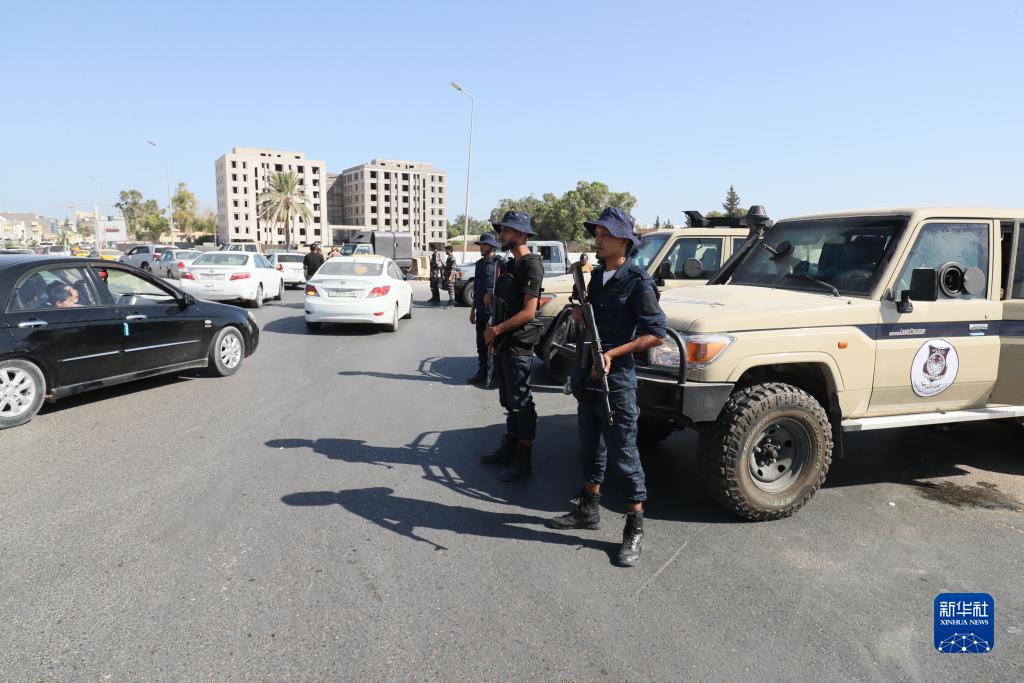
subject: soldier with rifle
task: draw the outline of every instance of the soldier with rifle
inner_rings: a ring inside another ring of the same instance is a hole
[[[492,323],[484,329],[484,339],[494,354],[494,373],[498,384],[500,404],[507,410],[506,432],[498,449],[480,458],[485,464],[506,464],[499,477],[503,481],[512,481],[529,477],[532,471],[532,447],[536,429],[537,415],[529,383],[532,355],[543,331],[543,324],[535,319],[545,271],[540,255],[532,254],[526,243],[529,236],[535,235],[529,214],[517,211],[507,211],[500,222],[492,223],[503,248],[511,254],[495,284]]]
[[[578,401],[578,425],[584,484],[572,511],[549,521],[548,526],[560,529],[600,529],[600,491],[609,461],[621,476],[629,509],[616,562],[620,566],[634,566],[639,562],[643,547],[643,504],[647,497],[645,477],[636,443],[639,410],[636,401],[636,377],[632,355],[660,345],[666,336],[666,318],[659,304],[659,293],[650,275],[629,259],[629,254],[639,243],[632,216],[620,208],[612,207],[605,210],[597,221],[584,223],[586,228],[595,238],[597,257],[604,265],[593,270],[589,285],[584,292],[582,272],[575,266],[577,310],[573,314],[583,333],[577,336],[579,362],[572,376],[572,390]]]
[[[482,384],[486,381],[490,385],[490,376],[493,371],[492,358],[482,334],[489,324],[491,316],[491,297],[487,294],[493,294],[493,285],[495,278],[498,242],[495,234],[482,234],[475,243],[478,247],[481,257],[475,264],[473,284],[473,298],[469,322],[476,327],[476,343],[478,358],[478,368],[476,374],[467,380],[467,384]]]

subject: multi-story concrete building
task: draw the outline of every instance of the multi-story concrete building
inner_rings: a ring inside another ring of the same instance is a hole
[[[57,223],[55,219],[32,213],[12,212],[0,212],[0,239],[22,242],[29,242],[52,238]]]
[[[375,159],[365,164],[346,169],[334,183],[332,194],[336,195],[340,184],[342,217],[336,223],[351,226],[360,226],[367,230],[409,232],[413,234],[414,249],[426,251],[430,243],[444,241],[446,237],[447,215],[446,173],[428,163],[408,161]]]
[[[332,234],[328,227],[325,197],[327,176],[324,161],[306,159],[305,153],[262,148],[236,147],[215,161],[218,214],[218,232],[221,242],[254,241],[262,244],[283,245],[286,239],[283,225],[268,225],[258,217],[258,196],[267,186],[269,175],[275,172],[292,171],[297,174],[310,200],[313,221],[310,225],[300,221],[291,226],[291,241],[293,245],[317,243],[332,244]]]

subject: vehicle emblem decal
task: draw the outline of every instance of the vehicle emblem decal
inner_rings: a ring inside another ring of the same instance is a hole
[[[959,361],[956,349],[948,342],[942,339],[933,339],[925,342],[919,349],[915,356],[911,370],[911,377],[912,387],[916,395],[923,397],[931,397],[941,393],[954,383],[959,369]]]

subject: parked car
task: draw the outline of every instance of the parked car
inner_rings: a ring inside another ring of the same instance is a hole
[[[233,252],[238,251],[252,253],[261,253],[262,249],[258,243],[249,241],[250,242],[236,242],[220,246],[220,251],[228,251]]]
[[[188,268],[181,272],[180,286],[183,290],[203,299],[223,301],[241,300],[257,308],[261,307],[266,299],[280,300],[284,287],[283,276],[262,254],[218,251],[204,253],[194,260]]]
[[[304,307],[307,330],[313,332],[321,329],[322,323],[368,323],[385,325],[390,332],[397,331],[400,319],[412,317],[413,293],[405,275],[392,259],[374,255],[340,256],[329,259],[306,284]]]
[[[55,400],[93,389],[142,378],[194,368],[208,368],[214,375],[232,375],[257,347],[260,332],[253,317],[234,307],[203,301],[162,282],[158,278],[125,265],[94,259],[3,254],[0,258],[0,429],[28,423],[37,413],[45,399]]]
[[[176,249],[173,245],[137,245],[129,250],[125,255],[120,258],[120,262],[128,264],[147,271],[152,270],[164,251]]]
[[[25,255],[35,255],[35,253],[32,249],[24,248],[7,248],[3,249],[0,249],[0,255],[14,255],[18,254]]]
[[[568,271],[567,249],[564,242],[556,241],[536,241],[532,240],[527,242],[530,251],[541,255],[545,272],[545,282],[552,278],[565,276]],[[461,302],[467,306],[472,306],[473,300],[473,283],[475,272],[475,264],[479,257],[478,253],[475,258],[471,258],[468,263],[456,265],[456,274],[455,286],[456,300]],[[567,291],[571,291],[571,285]]]
[[[40,245],[37,249],[36,253],[42,255],[67,256],[71,256],[71,252],[67,248],[57,245]]]
[[[294,285],[302,285],[305,281],[305,276],[303,264],[304,254],[297,252],[276,252],[269,255],[268,259],[273,267],[283,274],[285,286]]]
[[[180,279],[180,275],[201,253],[194,250],[165,250],[160,257],[152,269],[157,275],[171,279]]]
[[[102,249],[100,250],[94,250],[89,254],[88,258],[97,258],[103,260],[108,260],[117,261],[125,254],[119,250],[113,249]]]

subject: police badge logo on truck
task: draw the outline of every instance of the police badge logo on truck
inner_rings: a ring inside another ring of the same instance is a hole
[[[914,392],[921,397],[932,397],[941,393],[954,383],[959,367],[958,354],[953,345],[942,339],[933,339],[925,342],[920,348],[914,358],[911,369],[911,381]]]

